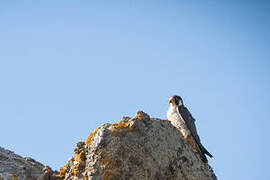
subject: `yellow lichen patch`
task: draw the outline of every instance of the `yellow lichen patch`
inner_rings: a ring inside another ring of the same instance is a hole
[[[66,164],[61,168],[60,169],[59,177],[64,178],[65,178],[65,176],[66,170],[68,165]]]
[[[99,151],[98,154],[98,156],[102,156],[103,152],[104,151]]]
[[[76,161],[80,163],[81,162],[86,160],[85,153],[83,150],[80,150],[79,149],[80,153],[76,155],[75,160]]]
[[[90,134],[85,143],[86,145],[90,145],[92,141],[93,136],[94,137],[98,130],[98,128],[96,128],[94,132]]]
[[[84,180],[88,180],[88,176],[86,176],[85,175]]]
[[[125,129],[129,130],[129,131],[133,129],[131,126],[131,123],[129,122],[121,121],[121,122],[113,124],[111,127],[114,129],[120,128],[121,129]],[[113,131],[113,132],[115,135],[115,136],[119,135],[117,133]]]
[[[105,166],[106,169],[111,169],[113,165],[113,159],[111,158],[105,158],[101,160],[101,164]]]
[[[18,175],[16,174],[12,174],[13,176],[13,180],[18,180]]]
[[[162,122],[168,122],[168,120],[159,120]]]
[[[120,123],[116,123],[111,126],[118,128],[116,127],[121,128],[128,128],[130,124],[130,122],[118,122]]]
[[[144,118],[144,116],[138,115],[137,116],[136,114],[135,119],[143,120]]]
[[[91,167],[88,167],[88,172],[91,171]]]
[[[116,174],[110,171],[106,171],[104,175],[104,180],[109,180],[114,179],[115,175]]]
[[[75,176],[77,176],[79,172],[78,165],[75,165],[72,169],[73,172]]]
[[[141,112],[140,110],[136,112],[135,119],[143,120],[146,119],[150,119],[149,115],[148,115],[142,111]]]

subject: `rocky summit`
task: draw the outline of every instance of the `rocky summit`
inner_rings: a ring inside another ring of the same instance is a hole
[[[202,161],[199,154],[194,153],[184,139],[181,133],[168,121],[155,118],[151,118],[145,113],[138,110],[134,118],[124,116],[120,122],[113,124],[104,124],[94,130],[84,142],[78,142],[77,146],[74,150],[74,156],[69,159],[67,163],[60,168],[60,172],[52,171],[48,166],[44,166],[32,159],[23,158],[7,150],[0,148],[0,180],[12,179],[27,180],[35,179],[42,180],[54,180],[58,179],[75,180],[100,180],[125,180],[129,179],[134,180],[151,180],[155,179],[160,180],[170,179],[187,180],[215,180],[217,179],[211,167]]]

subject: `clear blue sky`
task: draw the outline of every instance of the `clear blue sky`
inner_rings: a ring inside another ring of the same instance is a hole
[[[107,122],[111,123],[118,122],[122,116],[133,116],[138,109],[143,110],[153,117],[166,118],[169,96],[175,94],[181,95],[186,105],[197,120],[196,124],[203,143],[214,156],[210,163],[219,179],[234,180],[270,179],[269,166],[270,94],[270,44],[270,4],[266,1],[192,1],[188,0],[148,1],[133,0],[95,1],[48,0],[44,1],[10,1],[0,1],[0,146],[10,149],[23,156],[30,156],[57,170],[66,163],[78,141],[84,141],[95,128]]]

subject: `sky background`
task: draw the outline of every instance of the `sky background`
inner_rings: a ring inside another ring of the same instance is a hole
[[[209,162],[219,179],[234,180],[270,179],[269,171],[270,91],[270,20],[270,4],[266,1],[197,1],[183,0],[153,1],[149,0],[79,1],[64,0],[30,1],[11,1],[0,1],[0,146],[9,149],[22,156],[29,156],[57,170],[66,163],[71,156],[78,141],[84,141],[93,130],[104,123],[114,123],[120,121],[122,116],[134,116],[136,110],[142,110],[148,113],[151,117],[166,118],[169,96],[176,94],[180,95],[195,118],[201,141],[214,156]]]

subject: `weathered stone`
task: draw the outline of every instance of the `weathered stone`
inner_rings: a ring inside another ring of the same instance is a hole
[[[31,158],[27,157],[24,158],[18,155],[13,152],[0,147],[0,180],[51,180],[55,180],[60,179],[58,176],[59,173],[55,171],[52,171],[50,167],[46,166],[46,167],[40,163]]]
[[[74,151],[74,155],[60,171],[60,176],[68,180],[81,179],[79,180],[102,179],[106,180],[147,179],[158,179],[162,180],[167,179],[192,180],[215,180],[216,176],[210,166],[202,161],[199,155],[193,152],[183,138],[182,134],[168,121],[150,117],[142,111],[137,111],[135,118],[124,117],[119,123],[111,124],[105,124],[98,128],[92,133],[89,136],[85,143],[80,142]]]
[[[163,180],[167,179],[192,180],[213,180],[217,179],[210,166],[202,161],[199,155],[193,152],[183,138],[182,134],[175,127],[171,125],[169,121],[156,118],[151,118],[145,113],[138,110],[134,118],[127,117],[123,117],[119,123],[111,124],[105,124],[98,128],[92,133],[89,136],[85,142],[79,142],[74,150],[74,157],[71,157],[65,165],[60,169],[60,173],[52,170],[49,166],[45,166],[31,158],[24,158],[0,147],[0,180],[58,180],[62,179],[71,180],[100,180],[98,179],[110,180],[143,179],[148,180],[152,179]]]

